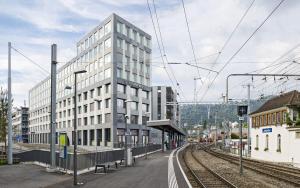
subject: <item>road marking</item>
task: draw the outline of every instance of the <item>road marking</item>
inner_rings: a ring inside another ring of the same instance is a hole
[[[193,188],[192,187],[187,177],[186,176],[186,175],[183,170],[178,158],[178,153],[182,151],[180,150],[182,150],[186,147],[189,145],[187,145],[183,147],[178,150],[176,154],[177,162],[181,172],[189,188]]]
[[[171,188],[178,188],[177,180],[176,177],[173,164],[173,160],[174,152],[177,150],[173,150],[169,156],[168,163],[168,187]]]

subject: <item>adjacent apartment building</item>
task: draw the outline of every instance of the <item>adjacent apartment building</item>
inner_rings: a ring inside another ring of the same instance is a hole
[[[12,119],[13,135],[13,141],[16,142],[28,143],[28,133],[29,129],[28,124],[28,114],[29,108],[27,107],[22,107],[18,108],[15,108],[12,115]]]
[[[172,87],[166,86],[153,86],[152,89],[152,95],[151,99],[152,103],[152,109],[151,111],[152,115],[151,119],[152,121],[159,120],[170,120],[172,125],[176,126],[180,129],[180,115],[179,106],[177,102],[177,94],[176,90],[173,90]],[[151,134],[151,141],[154,143],[161,143],[162,134],[163,133],[159,130],[152,129]]]
[[[153,86],[152,89],[152,120],[160,120],[169,119],[173,121],[174,125],[180,127],[180,117],[179,106],[177,102],[177,94],[176,90],[173,90],[172,87],[166,86]]]
[[[84,69],[88,72],[78,75],[78,80],[77,84],[78,92],[77,98],[78,130],[78,146],[88,149],[107,147],[114,148],[123,146],[125,139],[125,121],[126,119],[130,133],[129,143],[133,145],[139,145],[146,144],[149,140],[149,129],[145,126],[150,116],[151,89],[150,85],[151,81],[151,67],[150,63],[151,51],[151,36],[142,30],[115,14],[113,14],[92,30],[77,43],[77,56],[61,67],[57,73],[57,105],[56,112],[57,116],[56,125],[57,135],[60,133],[67,133],[69,145],[72,145],[74,117],[74,89],[66,90],[65,87],[74,85],[74,70]],[[50,123],[50,76],[32,88],[29,92],[30,116],[30,126],[29,124],[30,135],[29,139],[30,143],[49,143]]]
[[[257,159],[266,160],[276,162],[283,162],[292,164],[300,167],[300,150],[296,148],[298,148],[300,144],[300,93],[295,90],[275,97],[269,100],[264,104],[257,110],[251,113],[251,137],[252,141],[251,152],[251,157]]]

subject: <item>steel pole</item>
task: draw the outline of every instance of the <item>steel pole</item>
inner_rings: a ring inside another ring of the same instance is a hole
[[[249,157],[251,153],[250,149],[251,149],[250,147],[251,143],[250,128],[250,114],[249,116],[250,112],[250,84],[247,85],[248,89],[248,108],[247,110],[248,114],[247,119],[248,129],[247,144],[248,151],[247,153]]]
[[[51,47],[51,127],[50,134],[51,132],[50,141],[50,153],[51,163],[50,167],[51,169],[55,169],[56,167],[56,151],[55,147],[56,141],[56,73],[57,55],[57,48],[56,44],[52,44]]]
[[[215,114],[215,126],[216,130],[215,141],[215,147],[217,147],[217,139],[218,141],[217,136],[217,111]]]
[[[244,121],[240,120],[240,149],[239,147],[240,153],[240,175],[243,175],[243,171],[242,158],[242,122]]]
[[[7,114],[8,118],[8,149],[7,154],[8,164],[13,164],[12,146],[13,142],[12,144],[12,101],[11,84],[11,42],[8,42],[8,110]]]
[[[124,158],[124,163],[126,167],[128,165],[127,156],[128,144],[127,146],[128,138],[127,140],[128,136],[128,131],[127,116],[127,108],[128,104],[127,106],[128,103],[126,103],[125,110],[125,145],[124,150],[125,148],[124,155],[125,155]]]
[[[74,77],[74,82],[75,80],[74,87],[74,95],[75,99],[74,100],[74,136],[73,141],[74,145],[74,149],[73,166],[73,184],[76,185],[77,185],[77,75],[75,72]]]

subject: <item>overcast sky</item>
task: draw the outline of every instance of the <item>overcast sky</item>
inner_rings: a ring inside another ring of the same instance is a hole
[[[65,63],[76,56],[76,42],[113,12],[124,18],[151,35],[153,52],[152,85],[172,85],[163,67],[153,27],[146,0],[129,0],[125,1],[117,0],[37,0],[17,1],[11,0],[9,1],[0,1],[0,85],[7,88],[7,42],[11,41],[13,46],[44,68],[50,71],[50,45],[55,42],[58,46],[58,60]],[[300,56],[298,47],[286,55],[285,53],[300,43],[300,25],[298,20],[300,16],[300,6],[298,0],[286,0],[254,35],[219,75],[206,94],[204,94],[216,73],[198,69],[202,80],[197,81],[198,100],[207,101],[221,100],[221,95],[225,93],[225,81],[228,74],[235,73],[247,73],[267,66],[274,65],[261,72],[268,73],[298,73],[300,65],[291,61]],[[218,59],[218,53],[253,0],[228,0],[224,1],[216,0],[184,0],[189,25],[198,65],[207,68],[219,71],[228,60],[240,47],[278,4],[281,0],[256,0]],[[155,4],[163,42],[167,59],[171,62],[189,62],[194,64],[193,55],[186,24],[181,0],[156,0]],[[28,90],[48,75],[20,55],[12,51],[13,84],[12,91],[15,100],[14,104],[18,106],[28,100]],[[286,91],[299,88],[299,84],[292,78],[287,79],[269,78],[265,81],[261,78],[247,79],[238,77],[230,79],[230,98],[246,98],[247,90],[241,86],[249,83],[253,84],[252,93],[252,98],[256,98],[261,94],[277,94],[281,91]],[[166,67],[172,77],[171,68],[182,90],[176,87],[180,92],[181,101],[192,101],[194,97],[194,78],[199,76],[196,68],[185,65],[173,65]],[[153,1],[149,0],[152,13],[154,13]],[[154,18],[155,25],[157,30],[157,22]],[[281,57],[280,61],[274,61]]]

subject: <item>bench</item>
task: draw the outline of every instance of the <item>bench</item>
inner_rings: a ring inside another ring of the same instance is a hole
[[[134,165],[136,161],[136,157],[133,157],[133,165]],[[122,160],[121,158],[120,164],[121,164],[125,161],[124,157]]]
[[[114,162],[108,162],[101,164],[97,164],[95,165],[95,169],[94,173],[97,173],[98,169],[98,168],[102,167],[104,172],[104,173],[108,173],[107,172],[111,166],[115,166],[115,168],[118,168],[118,162],[116,161]]]

